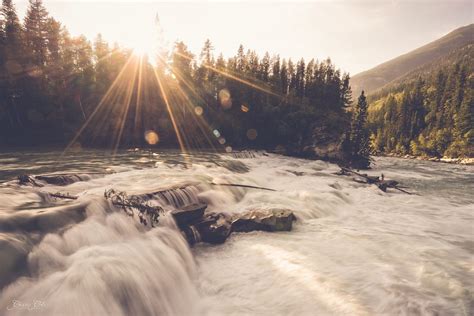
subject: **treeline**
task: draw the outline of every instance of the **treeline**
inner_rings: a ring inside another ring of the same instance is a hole
[[[1,12],[0,37],[0,137],[6,145],[66,144],[72,141],[77,145],[124,147],[139,146],[155,143],[171,146],[183,145],[189,148],[206,148],[210,146],[259,147],[299,147],[313,144],[320,137],[339,141],[350,125],[350,118],[346,108],[351,102],[349,75],[341,73],[329,59],[323,61],[287,60],[267,53],[261,56],[240,46],[235,56],[226,59],[221,55],[215,56],[211,41],[207,41],[199,55],[192,54],[183,42],[176,42],[172,51],[161,51],[149,58],[134,56],[131,50],[107,43],[100,35],[91,44],[84,36],[74,37],[57,21],[49,15],[41,0],[31,0],[23,24],[18,20],[12,0],[3,0]],[[150,130],[154,135],[152,141],[146,136]]]
[[[405,82],[394,85],[373,96],[369,108],[369,123],[371,131],[371,144],[373,151],[381,153],[392,153],[402,155],[409,154],[418,156],[453,157],[474,156],[474,136],[473,113],[474,105],[473,101],[474,77],[473,46],[470,45],[459,50],[456,54],[456,60],[445,63],[441,60],[432,65],[432,72],[424,70],[417,78],[405,78]]]

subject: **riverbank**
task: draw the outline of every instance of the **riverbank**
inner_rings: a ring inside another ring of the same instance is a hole
[[[474,165],[474,157],[468,158],[460,158],[440,157],[442,158],[436,157],[419,156],[407,155],[409,154],[403,155],[391,153],[386,153],[388,154],[377,154],[372,156],[381,157],[390,157],[417,160],[428,161],[446,163],[455,164],[470,165]]]

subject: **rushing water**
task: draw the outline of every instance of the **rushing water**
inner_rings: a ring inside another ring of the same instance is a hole
[[[399,181],[417,195],[407,195],[398,191],[383,193],[378,188],[353,182],[350,177],[336,176],[337,166],[319,161],[309,161],[260,153],[251,158],[233,158],[227,155],[207,154],[183,155],[173,152],[124,152],[112,157],[97,150],[60,156],[60,152],[29,153],[23,152],[0,154],[0,270],[4,287],[0,295],[0,314],[5,315],[472,315],[474,311],[473,255],[474,251],[474,167],[389,158],[377,158],[372,174]],[[223,246],[200,244],[190,249],[169,216],[163,216],[158,227],[149,230],[120,211],[114,211],[103,197],[104,190],[111,188],[137,194],[190,184],[188,191],[159,196],[156,202],[171,210],[175,205],[199,200],[208,204],[208,211],[235,213],[255,208],[283,208],[293,210],[297,218],[293,231],[276,233],[233,233]],[[111,171],[115,173],[62,187],[50,185],[41,188],[19,187],[9,182],[21,173],[40,174],[56,172],[101,173]],[[232,187],[214,186],[210,182],[247,184],[272,188],[277,192]],[[80,196],[77,201],[51,200],[43,192],[59,192]]]

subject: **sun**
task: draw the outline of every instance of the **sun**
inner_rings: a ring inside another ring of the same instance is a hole
[[[147,56],[151,58],[157,54],[157,51],[163,40],[160,35],[159,27],[153,21],[144,21],[141,23],[136,23],[130,26],[127,30],[128,31],[121,34],[121,42],[127,47],[133,50],[133,53],[138,56]]]
[[[134,54],[140,56],[147,56],[152,57],[156,52],[157,45],[156,40],[155,38],[151,36],[147,36],[143,34],[137,34],[136,38],[130,39],[128,44],[133,51]]]

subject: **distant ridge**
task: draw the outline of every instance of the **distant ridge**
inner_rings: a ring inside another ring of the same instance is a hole
[[[361,90],[365,90],[369,94],[374,92],[392,82],[410,73],[414,70],[420,67],[444,56],[448,55],[453,51],[470,44],[474,43],[474,23],[455,30],[437,40],[423,46],[379,65],[369,70],[360,73],[354,76],[351,80],[351,84],[354,97],[356,97],[360,94]]]

